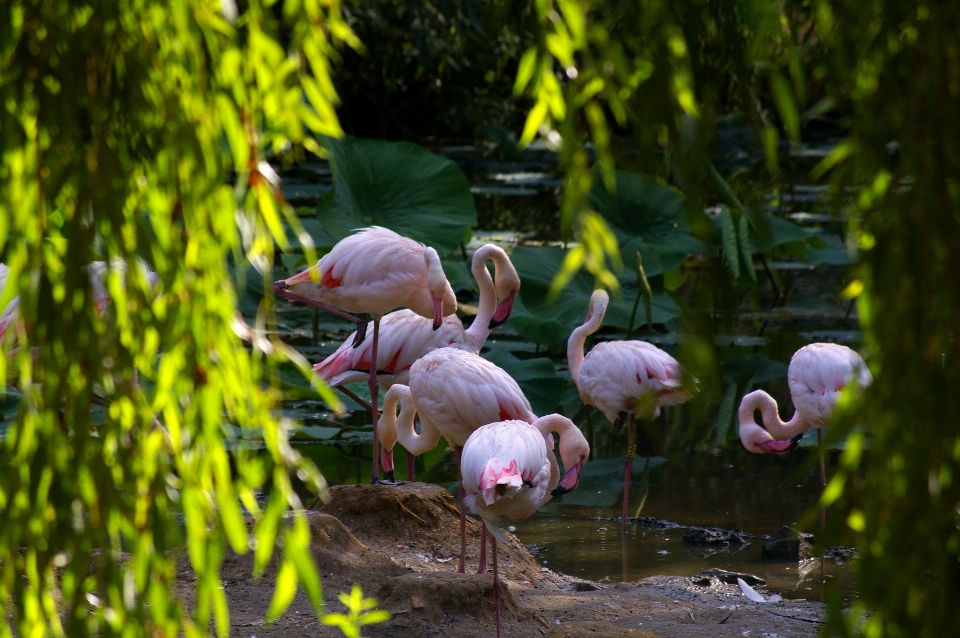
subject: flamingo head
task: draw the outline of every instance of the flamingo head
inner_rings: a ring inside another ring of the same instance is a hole
[[[455,296],[446,278],[437,251],[427,246],[424,250],[424,258],[427,269],[428,286],[433,302],[433,329],[437,330],[442,325],[443,317],[456,311],[457,305]]]
[[[394,474],[394,455],[392,447],[388,449],[387,447],[382,447],[380,453],[380,464],[387,478],[392,481]]]
[[[521,283],[518,273],[505,253],[500,249],[495,262],[496,270],[495,286],[497,297],[499,301],[489,327],[493,328],[507,321],[512,311],[515,299],[519,291]]]
[[[560,436],[559,449],[561,459],[565,468],[565,472],[558,485],[551,493],[555,497],[577,489],[581,472],[589,457],[590,449],[588,442],[579,429],[565,417],[559,417],[568,422],[559,431]]]
[[[320,262],[313,267],[305,270],[289,278],[276,281],[273,285],[273,290],[275,295],[289,299],[308,303],[321,301],[319,294],[324,287],[330,287],[320,278]]]
[[[742,443],[747,450],[754,453],[767,453],[782,456],[787,454],[795,448],[802,437],[802,433],[788,440],[782,440],[774,439],[770,433],[752,421],[741,421],[739,435]]]
[[[589,301],[588,312],[583,323],[589,323],[593,317],[598,315],[602,318],[605,314],[609,301],[609,296],[607,292],[599,288],[593,292]]]

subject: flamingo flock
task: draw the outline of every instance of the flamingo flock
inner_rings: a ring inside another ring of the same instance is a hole
[[[388,482],[395,484],[393,450],[397,442],[407,450],[409,460],[434,448],[442,436],[457,455],[460,477],[460,525],[461,549],[458,572],[465,572],[466,508],[482,518],[479,573],[486,572],[486,531],[490,529],[497,616],[497,636],[500,632],[500,589],[496,544],[506,539],[500,517],[527,518],[553,497],[576,489],[591,448],[576,424],[561,414],[537,416],[514,378],[479,354],[492,329],[509,318],[521,281],[506,252],[490,243],[475,251],[471,269],[480,294],[475,321],[466,329],[455,314],[457,302],[436,250],[384,228],[370,226],[342,240],[313,267],[273,285],[276,295],[335,313],[357,324],[357,331],[313,369],[331,387],[366,380],[370,391],[374,438],[371,482],[378,483],[380,465]],[[621,531],[625,532],[629,486],[635,449],[635,420],[656,418],[663,406],[679,405],[693,398],[697,383],[672,356],[651,344],[638,340],[601,342],[585,353],[585,340],[601,327],[610,299],[606,291],[593,292],[584,322],[571,333],[566,347],[570,374],[584,403],[597,408],[619,429],[627,424],[628,445],[625,463]],[[781,419],[775,399],[760,389],[744,396],[739,411],[741,442],[749,452],[787,455],[806,431],[825,427],[842,392],[851,384],[862,390],[873,380],[862,358],[847,346],[815,342],[796,351],[788,367],[788,382],[795,411],[789,422]],[[126,264],[93,263],[87,267],[94,305],[103,314],[109,297],[102,277],[111,268],[126,273]],[[19,297],[14,295],[0,311],[0,342],[18,315]],[[0,293],[8,288],[9,268],[0,263]],[[382,416],[378,407],[379,388],[386,390]],[[373,326],[350,313],[371,314]],[[821,481],[826,483],[822,450],[820,456]],[[144,269],[144,274],[153,285],[157,275]],[[487,261],[494,263],[494,277],[488,270]],[[408,477],[413,477],[412,461],[408,461]],[[558,463],[555,442],[564,468]]]
[[[506,372],[478,355],[491,330],[509,318],[521,281],[504,250],[488,244],[475,251],[471,268],[481,296],[473,324],[466,329],[454,313],[457,303],[435,250],[382,228],[370,227],[343,239],[314,267],[274,284],[276,295],[337,313],[358,324],[355,333],[313,369],[331,386],[366,380],[370,391],[374,438],[372,482],[378,482],[380,465],[389,484],[395,484],[393,450],[398,442],[408,453],[408,477],[413,477],[412,458],[435,448],[442,436],[457,455],[461,494],[459,572],[465,572],[465,524],[467,507],[482,519],[479,573],[486,571],[486,530],[490,529],[499,637],[500,619],[497,542],[505,539],[500,517],[527,518],[554,496],[576,489],[591,447],[573,421],[557,413],[537,417],[517,383]],[[585,340],[601,327],[609,301],[606,291],[594,291],[584,323],[573,331],[566,346],[570,374],[584,403],[598,408],[619,429],[626,425],[628,437],[620,531],[626,531],[628,494],[635,450],[635,420],[656,418],[663,406],[679,405],[694,397],[698,381],[666,352],[644,341],[602,341],[585,353]],[[864,388],[871,378],[862,359],[850,349],[832,344],[811,344],[796,352],[787,375],[797,413],[787,424],[778,418],[776,402],[762,390],[745,395],[740,410],[740,437],[747,450],[782,455],[793,449],[803,432],[826,424],[838,395],[851,381]],[[372,330],[365,321],[347,313],[372,314]],[[382,416],[378,408],[378,389],[386,390]],[[763,414],[762,426],[753,419],[757,408]],[[562,473],[554,450],[558,440]],[[486,268],[492,259],[494,276]]]

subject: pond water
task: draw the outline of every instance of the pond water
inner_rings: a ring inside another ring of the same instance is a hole
[[[623,458],[590,461],[585,468],[578,490],[550,501],[529,519],[504,521],[546,568],[599,582],[631,581],[654,575],[694,576],[710,567],[751,574],[766,580],[766,588],[787,598],[820,599],[822,592],[819,561],[767,562],[760,559],[764,539],[785,525],[816,535],[819,522],[814,508],[821,489],[815,448],[799,448],[786,457],[763,456],[732,448],[651,458],[649,474],[644,478],[645,458],[635,459],[629,511],[632,518],[625,536],[621,536],[619,519],[622,500]],[[321,470],[333,481],[365,481],[371,465],[359,452],[329,455],[330,447],[312,445],[301,449],[321,462]],[[751,535],[747,544],[721,547],[692,545],[683,541],[684,532],[691,526],[736,529]],[[418,478],[425,478],[456,493],[456,472],[452,453],[437,451],[430,456],[434,465]],[[825,579],[837,582],[846,600],[855,595],[850,568],[829,558],[824,561]],[[405,470],[398,470],[398,478],[405,478]],[[833,470],[828,456],[828,474]]]

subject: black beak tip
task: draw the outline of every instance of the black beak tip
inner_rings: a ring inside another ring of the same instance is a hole
[[[552,496],[560,496],[567,493],[568,491],[567,489],[561,486],[556,487],[551,493]]]
[[[787,450],[788,452],[793,450],[796,448],[803,436],[803,434],[801,433],[790,439],[791,443],[790,447]]]
[[[505,322],[504,321],[500,321],[493,319],[490,320],[489,327],[491,329],[495,328],[500,325],[501,325]]]

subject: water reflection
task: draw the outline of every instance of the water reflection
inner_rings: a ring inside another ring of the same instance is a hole
[[[562,498],[553,500],[532,518],[515,523],[517,536],[524,542],[538,545],[538,561],[554,570],[597,581],[635,580],[654,575],[692,576],[712,567],[753,574],[767,581],[767,588],[789,598],[819,599],[821,591],[819,561],[815,559],[797,563],[765,563],[759,558],[765,535],[771,535],[783,526],[797,527],[820,493],[819,472],[810,456],[816,452],[800,450],[784,458],[754,455],[734,449],[713,453],[686,454],[659,465],[651,472],[649,489],[642,510],[642,516],[678,524],[672,527],[631,522],[623,539],[619,532],[617,494],[597,493],[597,502],[611,505],[592,507],[565,503]],[[737,528],[754,536],[748,545],[698,546],[683,543],[685,525]],[[825,578],[839,581],[847,599],[854,594],[848,569],[828,559],[825,564]],[[814,512],[804,531],[817,533],[818,518]],[[633,486],[639,487],[637,499],[642,498],[641,478],[635,474]]]

